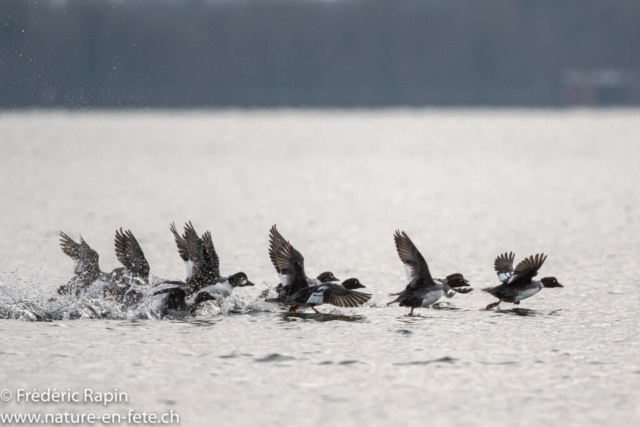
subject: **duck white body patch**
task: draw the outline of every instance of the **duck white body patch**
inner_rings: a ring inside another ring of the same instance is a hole
[[[282,285],[285,286],[287,286],[287,276],[280,273],[278,273],[278,275]]]
[[[185,262],[186,270],[186,274],[187,280],[190,280],[192,278],[193,272],[193,262],[190,260],[189,260]]]
[[[536,294],[541,290],[542,286],[539,287],[527,289],[519,293],[514,299],[516,301],[520,301],[530,297]]]
[[[437,290],[435,291],[431,291],[426,294],[423,299],[422,304],[423,308],[431,305],[438,301],[445,294],[444,290]]]
[[[412,271],[411,267],[410,267],[405,264],[404,266],[406,277],[409,284],[413,279],[412,276]]]
[[[207,292],[211,294],[220,294],[226,297],[232,294],[233,288],[228,280],[223,283],[215,283],[217,284],[207,286],[201,289],[200,292]]]
[[[498,276],[499,280],[503,282],[504,281],[508,279],[512,276],[512,273],[499,273]]]
[[[306,303],[310,305],[318,305],[323,303],[323,299],[324,293],[327,288],[326,286],[321,286],[323,287],[318,288],[309,298]]]

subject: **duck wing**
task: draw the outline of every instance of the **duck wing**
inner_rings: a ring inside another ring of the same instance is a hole
[[[539,270],[546,260],[547,256],[543,254],[535,254],[537,255],[526,258],[517,265],[512,276],[507,280],[506,284],[511,285],[526,284],[531,283],[532,278],[536,276]]]
[[[362,305],[371,299],[371,294],[367,294],[360,292],[344,288],[342,285],[330,284],[323,294],[323,303],[329,304],[340,307],[356,307]]]
[[[192,274],[191,281],[195,284],[197,289],[198,289],[214,282],[214,273],[210,258],[206,254],[203,242],[198,235],[190,221],[185,224],[185,231],[184,235],[187,246],[189,262],[190,260],[192,263]]]
[[[74,260],[74,271],[76,275],[80,277],[83,283],[87,285],[98,279],[101,273],[99,266],[99,254],[94,250],[80,236],[80,243],[77,243],[62,231],[60,234],[60,243],[62,251]]]
[[[274,224],[270,230],[269,251],[269,255],[272,263],[278,274],[281,272],[278,262],[278,253],[280,252],[281,248],[286,242],[284,238],[279,232],[276,227]]]
[[[287,289],[291,289],[296,290],[300,288],[308,286],[306,275],[304,268],[304,258],[301,253],[294,248],[278,231],[275,224],[270,231],[270,239],[269,256],[279,276],[282,285]],[[302,283],[299,274],[304,280],[304,286]],[[292,284],[296,281],[296,285]]]
[[[188,262],[189,260],[188,252],[187,243],[184,237],[179,235],[177,231],[174,223],[170,224],[170,229],[174,236],[175,241],[177,246],[180,257],[182,258],[184,262]]]
[[[498,276],[500,281],[504,282],[510,278],[513,274],[514,270],[513,266],[513,262],[515,258],[515,254],[512,252],[508,253],[504,253],[496,257],[494,261],[494,268]]]
[[[149,264],[137,240],[130,230],[124,231],[124,233],[121,227],[120,230],[116,230],[115,243],[115,250],[117,258],[122,265],[135,276],[142,278],[146,281],[148,281],[150,270]]]
[[[412,283],[418,283],[426,285],[436,285],[432,277],[425,259],[405,232],[401,233],[398,229],[394,235],[394,239],[398,254],[401,260],[404,264],[407,275],[407,279]]]
[[[79,257],[79,244],[77,243],[71,238],[66,234],[64,232],[60,232],[60,245],[62,250],[66,255],[75,260]]]
[[[301,253],[294,248],[288,241],[284,241],[278,249],[276,256],[277,266],[280,271],[280,276],[284,287],[289,289],[289,294],[294,293],[301,289],[309,286],[307,282],[304,267],[304,258]]]
[[[207,231],[202,237],[203,245],[205,252],[205,256],[209,258],[209,261],[211,265],[211,270],[213,274],[213,281],[216,282],[221,278],[219,267],[219,258],[215,250],[210,231]]]
[[[371,295],[351,290],[344,287],[338,284],[323,284],[305,288],[298,291],[289,298],[289,303],[293,304],[295,303],[312,305],[329,304],[340,307],[357,307],[367,302],[371,297]]]

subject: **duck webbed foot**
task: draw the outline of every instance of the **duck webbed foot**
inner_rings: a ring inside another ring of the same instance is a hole
[[[503,302],[503,299],[500,299],[498,302],[487,305],[486,309],[489,309],[499,306],[500,303]]]

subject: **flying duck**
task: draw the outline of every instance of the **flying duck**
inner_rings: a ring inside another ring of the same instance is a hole
[[[74,261],[74,275],[68,283],[59,287],[57,293],[61,295],[78,295],[83,292],[87,291],[90,287],[105,287],[111,284],[109,274],[101,271],[99,265],[99,254],[89,246],[81,235],[79,244],[66,234],[60,231],[60,243],[62,251]]]
[[[514,271],[513,264],[516,255],[512,252],[499,255],[494,262],[494,268],[502,284],[495,287],[488,287],[481,290],[488,293],[499,299],[499,301],[488,305],[485,309],[490,309],[496,307],[503,302],[512,303],[519,306],[521,300],[528,298],[536,294],[543,288],[552,288],[563,287],[555,277],[547,277],[543,278],[539,281],[531,280],[537,275],[538,271],[546,260],[547,256],[543,254],[539,254],[526,258],[518,264]]]
[[[412,307],[409,316],[412,316],[415,308],[420,307],[428,307],[436,302],[444,296],[450,298],[456,293],[467,293],[472,291],[472,288],[464,289],[459,288],[470,286],[464,278],[462,274],[458,273],[447,276],[445,280],[437,280],[433,279],[425,259],[404,231],[401,234],[399,230],[393,235],[398,254],[401,260],[404,264],[409,282],[404,291],[392,295],[398,297],[387,305],[399,302],[399,306]]]

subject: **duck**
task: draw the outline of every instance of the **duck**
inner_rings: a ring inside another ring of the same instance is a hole
[[[160,317],[164,317],[168,315],[176,317],[182,317],[195,314],[196,311],[203,302],[216,299],[216,295],[206,292],[200,292],[194,295],[191,287],[183,283],[177,282],[166,282],[166,284],[173,285],[165,287],[153,293],[153,296],[162,295],[164,299],[160,308]]]
[[[394,241],[400,260],[403,262],[409,283],[403,291],[392,295],[398,297],[387,305],[397,303],[401,306],[412,308],[408,316],[412,316],[415,308],[431,306],[444,296],[450,298],[457,293],[468,293],[472,291],[468,282],[461,273],[455,273],[448,276],[444,280],[432,278],[429,268],[425,259],[405,232],[397,230],[394,235]]]
[[[126,305],[134,305],[140,303],[149,287],[150,266],[138,241],[130,230],[125,231],[121,228],[116,230],[115,243],[115,251],[117,259],[125,267],[117,268],[110,274],[118,285],[117,292],[118,290],[117,298]]]
[[[91,287],[105,287],[110,285],[110,275],[100,270],[98,253],[88,245],[88,244],[81,235],[79,239],[79,243],[75,241],[64,232],[60,232],[60,244],[62,251],[74,261],[74,275],[68,283],[59,287],[57,291],[58,295],[70,295],[77,296],[86,291]]]
[[[483,288],[482,291],[490,294],[500,301],[487,305],[486,310],[497,307],[503,302],[512,303],[518,306],[522,300],[529,298],[536,294],[544,288],[560,288],[565,287],[554,277],[547,277],[543,278],[539,281],[533,280],[548,257],[544,254],[540,254],[532,255],[526,258],[519,263],[514,270],[513,263],[515,256],[514,252],[506,253],[497,256],[494,262],[494,268],[501,283],[499,286]]]
[[[289,305],[286,300],[298,290],[292,289],[292,284],[287,281],[287,274],[284,274],[278,261],[278,256],[282,251],[284,246],[287,244],[299,260],[303,263],[304,259],[300,252],[295,249],[279,232],[274,224],[270,230],[269,256],[278,275],[281,283],[275,287],[276,297],[272,298],[267,298],[270,292],[269,288],[260,295],[265,298],[267,302]],[[325,271],[314,278],[304,276],[307,286],[316,286],[333,282],[337,282],[340,280],[330,271]]]
[[[171,224],[170,228],[177,246],[179,255],[185,263],[187,272],[186,277],[186,282],[178,281],[164,281],[155,285],[162,287],[152,295],[167,294],[167,303],[177,310],[181,310],[188,305],[196,307],[202,302],[217,298],[230,296],[236,287],[255,286],[244,272],[239,272],[227,277],[221,276],[219,266],[219,258],[214,246],[211,233],[207,231],[200,238],[190,220],[185,225],[182,237],[177,231],[174,223]],[[176,302],[183,296],[185,300],[185,307]]]
[[[371,299],[371,295],[355,291],[353,289],[365,288],[356,277],[345,280],[342,284],[328,283],[324,283],[303,288],[288,298],[287,303],[292,305],[292,311],[295,312],[300,306],[309,307],[318,314],[323,314],[314,307],[324,304],[329,304],[340,307],[356,307],[364,304]]]
[[[91,298],[112,297],[117,301],[129,305],[133,305],[139,302],[142,298],[149,282],[150,266],[136,238],[130,230],[123,231],[122,228],[116,230],[115,245],[116,257],[123,266],[115,269],[110,273],[104,272],[100,270],[98,253],[89,246],[81,235],[79,244],[62,231],[60,234],[60,243],[63,252],[74,260],[74,277],[66,284],[58,288],[58,295],[73,295],[77,296],[83,293]]]

